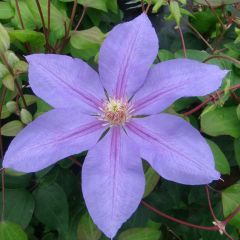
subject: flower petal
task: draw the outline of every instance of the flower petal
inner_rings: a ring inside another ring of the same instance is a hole
[[[109,34],[103,44],[100,50],[99,61],[99,71],[101,80],[109,95],[117,98],[126,97],[126,96],[131,97],[134,92],[141,86],[146,77],[147,73],[157,54],[158,48],[158,41],[156,33],[151,24],[151,23],[146,14],[142,13],[140,16],[129,22],[117,25]]]
[[[144,118],[137,118],[127,124],[127,131],[130,137],[134,139],[138,143],[141,150],[141,157],[147,160],[160,175],[165,178],[172,181],[184,184],[192,185],[207,184],[220,178],[220,174],[215,170],[213,154],[205,140],[196,129],[195,129],[187,122],[180,118],[173,115],[165,114],[159,114]]]
[[[52,54],[34,54],[26,57],[29,63],[29,81],[32,88],[36,95],[40,97],[51,105],[56,108],[75,107],[82,107],[87,110],[96,111],[101,104],[101,99],[104,98],[104,91],[99,80],[98,74],[86,64],[86,63],[79,59],[75,59],[68,56]]]
[[[176,59],[163,62],[156,65],[150,70],[145,83],[142,88],[138,91],[134,97],[136,113],[140,115],[143,114],[153,114],[161,112],[176,100],[182,97],[197,96],[204,96],[218,89],[220,86],[224,77],[228,71],[222,70],[217,66],[209,64],[205,64],[194,60],[184,59]]]
[[[12,141],[5,155],[3,163],[3,168],[10,168],[22,172],[35,172],[47,167],[55,162],[71,155],[79,153],[90,148],[95,145],[104,130],[102,127],[102,123],[93,117],[85,115],[74,109],[55,109],[40,116],[21,131]]]
[[[118,127],[116,127],[111,129],[107,136],[106,136],[91,150],[89,152],[84,162],[82,172],[82,186],[83,194],[88,210],[96,225],[110,238],[114,237],[116,233],[123,223],[131,216],[138,206],[144,193],[144,174],[141,161],[138,155],[138,151],[134,143],[126,136],[125,132]]]

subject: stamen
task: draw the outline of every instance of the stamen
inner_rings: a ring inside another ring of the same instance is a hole
[[[131,104],[129,104],[127,100],[119,99],[109,98],[109,100],[103,103],[103,106],[99,108],[102,112],[102,113],[99,117],[99,119],[106,122],[109,126],[118,125],[122,125],[126,122],[131,118],[131,113],[133,112],[133,108]]]

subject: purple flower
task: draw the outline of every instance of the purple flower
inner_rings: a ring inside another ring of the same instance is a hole
[[[99,58],[99,75],[84,62],[67,56],[47,54],[36,54],[28,56],[30,85],[35,93],[55,108],[39,117],[31,123],[13,140],[6,153],[3,164],[4,168],[10,168],[24,172],[33,172],[38,171],[68,156],[89,150],[82,169],[82,191],[89,212],[97,226],[109,237],[114,237],[121,225],[131,216],[138,206],[144,193],[144,175],[141,159],[146,159],[150,164],[163,178],[180,183],[192,185],[207,184],[214,180],[219,179],[220,175],[215,169],[213,155],[208,145],[200,133],[187,122],[176,116],[164,113],[158,114],[179,98],[191,96],[202,96],[217,90],[227,72],[213,65],[205,64],[193,60],[181,59],[170,60],[151,66],[156,56],[158,49],[158,42],[156,34],[147,16],[143,14],[132,21],[116,26],[109,34],[101,48]],[[103,138],[103,133],[109,129]]]

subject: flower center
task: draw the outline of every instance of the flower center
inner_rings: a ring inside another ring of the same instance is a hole
[[[103,104],[103,108],[101,109],[103,113],[101,117],[102,120],[107,122],[111,125],[122,125],[131,117],[130,115],[130,111],[131,107],[130,107],[128,102],[120,99],[109,99],[109,101],[107,101]]]

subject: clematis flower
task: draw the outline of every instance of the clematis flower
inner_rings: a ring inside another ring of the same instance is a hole
[[[11,143],[5,155],[3,163],[3,168],[10,168],[23,172],[35,172],[45,168],[68,156],[89,150],[82,168],[82,189],[87,208],[96,225],[110,238],[114,237],[121,225],[131,216],[138,206],[143,196],[145,180],[141,159],[146,159],[155,170],[164,178],[178,183],[192,185],[207,184],[220,178],[220,174],[215,170],[213,155],[208,145],[200,133],[187,122],[179,117],[161,112],[179,98],[191,96],[202,96],[217,90],[227,72],[214,65],[204,64],[193,60],[183,59],[177,59],[159,63],[151,67],[158,51],[158,41],[157,36],[147,16],[143,14],[132,21],[118,25],[111,31],[101,47],[99,58],[99,74],[81,60],[62,55],[44,54],[34,54],[27,57],[29,64],[29,78],[30,84],[35,94],[51,105],[54,109],[40,116],[21,131]]]

